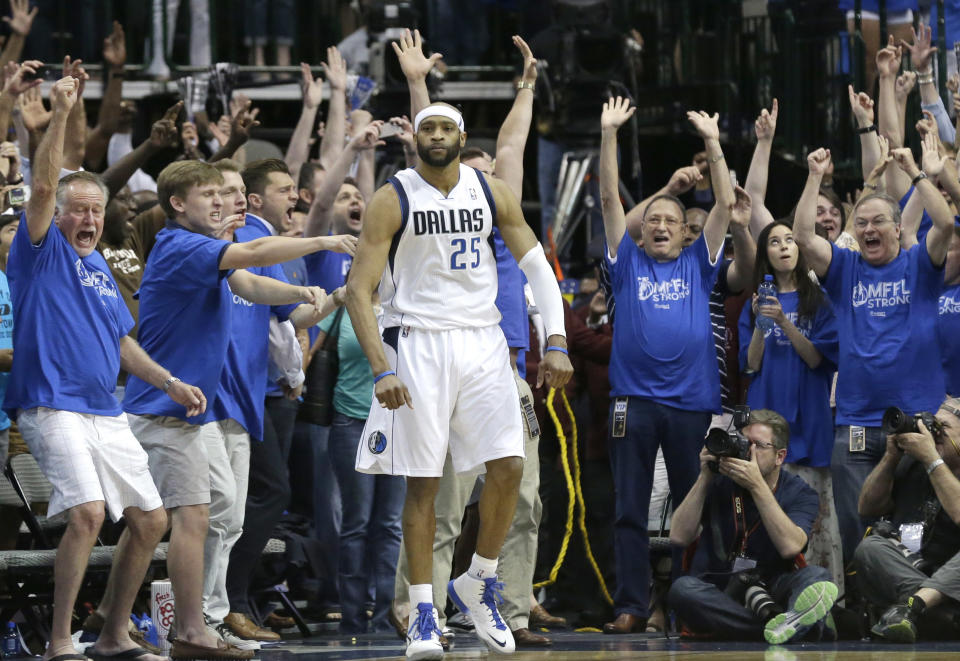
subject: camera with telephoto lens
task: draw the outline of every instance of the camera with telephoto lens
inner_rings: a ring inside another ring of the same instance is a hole
[[[785,611],[774,600],[769,591],[768,587],[756,570],[746,570],[732,575],[725,589],[725,594],[738,603],[742,604],[757,615],[763,621],[767,621]]]
[[[720,427],[711,428],[708,432],[705,441],[705,445],[708,451],[718,458],[727,457],[749,460],[750,456],[750,441],[744,437],[740,430],[750,424],[750,408],[746,406],[737,406],[734,413],[733,420],[734,432]],[[717,462],[711,461],[707,464],[711,470],[716,473],[719,468]]]
[[[918,422],[922,421],[924,425],[934,438],[940,437],[944,430],[942,423],[935,418],[934,414],[924,411],[911,416],[897,407],[890,407],[885,412],[882,419],[882,431],[884,435],[893,435],[911,433],[920,433]]]

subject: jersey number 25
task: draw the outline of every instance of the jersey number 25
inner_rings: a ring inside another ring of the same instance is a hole
[[[470,237],[470,252],[472,256],[472,260],[466,257],[467,247],[467,238],[456,238],[452,239],[451,244],[454,249],[450,262],[450,266],[451,270],[463,270],[468,267],[475,268],[479,266],[480,262],[480,243],[481,237]],[[459,259],[464,256],[464,259]]]

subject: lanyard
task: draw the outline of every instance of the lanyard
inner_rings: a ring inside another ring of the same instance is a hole
[[[748,528],[745,513],[743,500],[739,494],[733,495],[734,521],[734,548],[738,549],[740,557],[746,557],[746,550],[749,537],[758,527],[761,521],[759,515],[753,526]]]

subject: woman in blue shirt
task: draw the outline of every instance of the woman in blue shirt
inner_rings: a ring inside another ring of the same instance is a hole
[[[762,304],[754,294],[752,306],[745,306],[739,321],[740,355],[741,369],[752,375],[746,402],[753,409],[772,409],[783,415],[790,425],[790,442],[784,468],[800,476],[819,493],[821,512],[806,553],[809,562],[830,568],[835,580],[842,580],[842,557],[837,534],[828,534],[837,528],[829,469],[834,440],[833,420],[830,405],[830,388],[835,365],[838,338],[835,317],[823,291],[813,279],[793,237],[791,227],[781,220],[765,227],[758,237],[754,279],[755,290],[766,275],[773,275],[778,292],[777,298]],[[775,326],[766,332],[755,323],[759,314],[772,318]]]
[[[373,585],[375,594],[373,614],[368,627],[374,632],[395,631],[386,617],[394,597],[394,584],[402,534],[401,519],[405,493],[405,482],[402,476],[364,474],[355,471],[355,460],[362,435],[373,397],[373,375],[355,334],[349,315],[344,307],[342,313],[330,315],[319,325],[323,335],[316,340],[319,344],[329,332],[338,332],[339,371],[333,399],[335,413],[330,428],[328,446],[332,470],[340,488],[342,509],[339,550],[338,582],[342,613],[339,631],[343,634],[365,633],[368,629],[366,610],[368,586]]]

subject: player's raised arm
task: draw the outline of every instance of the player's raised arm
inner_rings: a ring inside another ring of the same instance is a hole
[[[487,177],[497,209],[497,223],[503,239],[529,281],[534,297],[543,319],[547,336],[547,348],[538,373],[538,388],[545,379],[550,387],[561,387],[567,383],[574,372],[566,353],[566,336],[561,294],[555,276],[547,261],[540,244],[524,218],[518,201],[507,184],[497,179]]]

